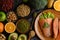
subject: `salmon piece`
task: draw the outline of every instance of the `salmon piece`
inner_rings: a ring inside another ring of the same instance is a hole
[[[56,40],[60,40],[60,31],[56,39]]]
[[[52,24],[51,26],[52,22],[52,18],[47,18],[49,19],[41,19],[39,20],[39,24],[44,35],[44,36],[48,37],[52,35],[52,29],[51,31]],[[43,28],[45,22],[49,24],[49,27],[47,27]]]
[[[44,19],[39,19],[39,22],[38,22],[42,29],[42,25],[43,26],[45,21],[47,20]]]
[[[53,28],[54,38],[56,38],[58,34],[58,18],[55,18],[53,22]]]
[[[60,31],[60,21],[58,22],[59,24],[59,33]]]

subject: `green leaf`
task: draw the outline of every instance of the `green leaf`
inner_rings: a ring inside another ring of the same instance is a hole
[[[43,19],[45,17],[42,15],[41,14],[40,19]]]
[[[48,18],[47,17],[47,14],[45,13],[43,13],[44,19]]]
[[[52,14],[51,13],[51,18],[54,19],[54,15]]]
[[[49,12],[47,13],[48,17],[49,18],[55,19],[54,18],[54,17],[53,13]]]
[[[49,19],[51,15],[51,12],[48,12],[47,15]]]
[[[46,22],[45,21],[43,28],[48,28],[49,26],[50,25]]]

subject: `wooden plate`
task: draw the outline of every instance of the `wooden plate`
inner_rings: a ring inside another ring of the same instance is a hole
[[[34,27],[35,25],[35,31],[38,37],[42,40],[56,40],[54,38],[50,37],[48,37],[48,38],[43,35],[39,25],[38,24],[39,16],[43,14],[42,13],[42,11],[37,17],[35,21]],[[43,12],[51,12],[56,16],[54,17],[58,17],[60,20],[60,12],[58,12],[52,9],[47,9],[49,10],[44,10]]]

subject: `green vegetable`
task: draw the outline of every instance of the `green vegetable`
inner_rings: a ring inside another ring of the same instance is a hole
[[[51,12],[48,12],[47,15],[49,19],[51,15]]]
[[[54,18],[54,17],[53,13],[49,12],[47,13],[48,17],[49,18],[55,19]]]
[[[43,13],[44,18],[46,19],[47,17],[47,13]]]
[[[36,10],[43,9],[44,9],[44,8],[47,4],[47,0],[29,0],[30,3],[32,7],[36,9]]]
[[[51,13],[51,18],[54,19],[54,15],[52,14]]]
[[[40,19],[43,19],[45,17],[42,15],[41,14]]]
[[[48,13],[44,13],[40,16],[40,20],[41,19],[45,18],[44,19],[50,18],[54,19],[54,14],[50,12],[46,12]]]
[[[46,22],[45,21],[43,28],[48,28],[49,26],[50,25]]]

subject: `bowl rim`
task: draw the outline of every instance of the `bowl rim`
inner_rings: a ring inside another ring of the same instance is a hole
[[[35,25],[37,21],[39,18],[38,17],[43,14],[42,13],[41,11],[36,18],[34,24],[34,28],[37,35],[41,40],[42,40],[44,39],[40,36],[38,35],[41,35],[37,33],[37,29],[35,28],[36,26]]]

